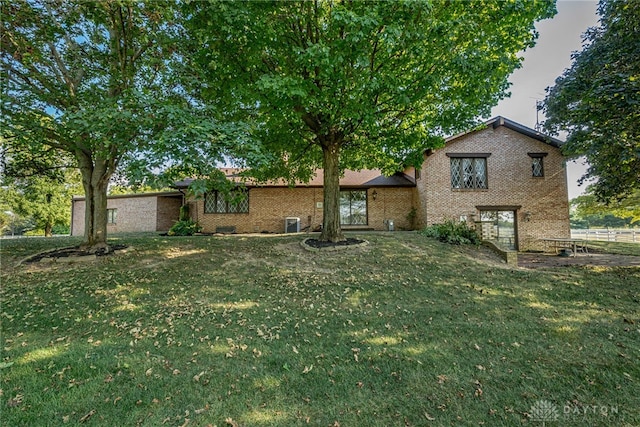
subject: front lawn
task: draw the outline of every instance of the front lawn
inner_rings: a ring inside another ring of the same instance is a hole
[[[75,243],[73,239],[18,239],[1,241],[2,358],[0,362],[0,423],[7,426],[55,425],[146,426],[510,426],[523,425],[638,426],[640,417],[640,268],[560,268],[541,271],[510,268],[484,253],[474,258],[475,249],[448,246],[414,233],[371,233],[353,235],[370,241],[370,246],[346,251],[311,253],[300,248],[301,236],[164,237],[138,234],[113,240],[131,245],[128,251],[87,263],[14,267],[17,260],[47,248]]]

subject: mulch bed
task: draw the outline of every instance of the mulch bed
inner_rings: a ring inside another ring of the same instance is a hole
[[[51,251],[44,252],[25,259],[22,263],[27,264],[39,262],[44,259],[53,259],[75,257],[81,257],[94,255],[97,257],[111,255],[115,253],[118,250],[126,249],[128,246],[123,244],[109,245],[110,250],[107,253],[103,248],[94,253],[80,249],[79,246],[56,249]]]
[[[354,245],[360,245],[366,241],[358,239],[352,238],[348,238],[344,241],[336,242],[325,241],[321,241],[317,239],[306,239],[305,244],[309,246],[317,249],[337,247],[346,247]]]

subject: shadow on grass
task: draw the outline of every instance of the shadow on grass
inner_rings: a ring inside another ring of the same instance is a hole
[[[136,250],[93,265],[3,276],[3,419],[11,425],[32,425],[43,419],[111,425],[225,425],[381,425],[514,425],[530,421],[532,405],[541,400],[581,408],[617,405],[619,412],[597,413],[563,421],[599,425],[632,425],[640,423],[637,394],[632,392],[640,373],[637,365],[640,282],[638,269],[566,269],[542,272],[512,269],[499,264],[477,262],[466,252],[408,234],[366,234],[370,246],[346,253],[310,254],[299,247],[299,237],[170,239],[138,237],[129,243]]]

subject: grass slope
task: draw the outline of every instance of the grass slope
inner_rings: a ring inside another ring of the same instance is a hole
[[[131,244],[129,252],[78,265],[14,266],[18,259],[56,245],[72,244],[75,240],[27,239],[2,241],[2,358],[0,362],[0,424],[8,426],[64,425],[221,426],[478,426],[542,425],[542,421],[557,421],[557,425],[640,426],[640,268],[566,268],[544,271],[511,269],[499,263],[474,259],[474,250],[447,246],[413,233],[359,234],[372,244],[351,251],[310,253],[299,248],[300,237],[192,237],[129,236],[113,242]]]

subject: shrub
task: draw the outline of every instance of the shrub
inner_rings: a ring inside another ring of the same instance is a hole
[[[169,231],[167,235],[174,236],[190,236],[201,231],[202,227],[196,222],[190,219],[176,221]]]
[[[185,221],[190,219],[189,214],[190,216],[190,212],[189,205],[187,204],[180,206],[179,216],[179,220],[181,221]]]
[[[469,227],[466,222],[459,222],[451,220],[447,220],[443,223],[435,224],[427,227],[420,231],[420,234],[429,237],[435,238],[442,242],[446,243],[459,245],[462,244],[472,244],[476,245],[480,244],[481,240],[476,230]]]

